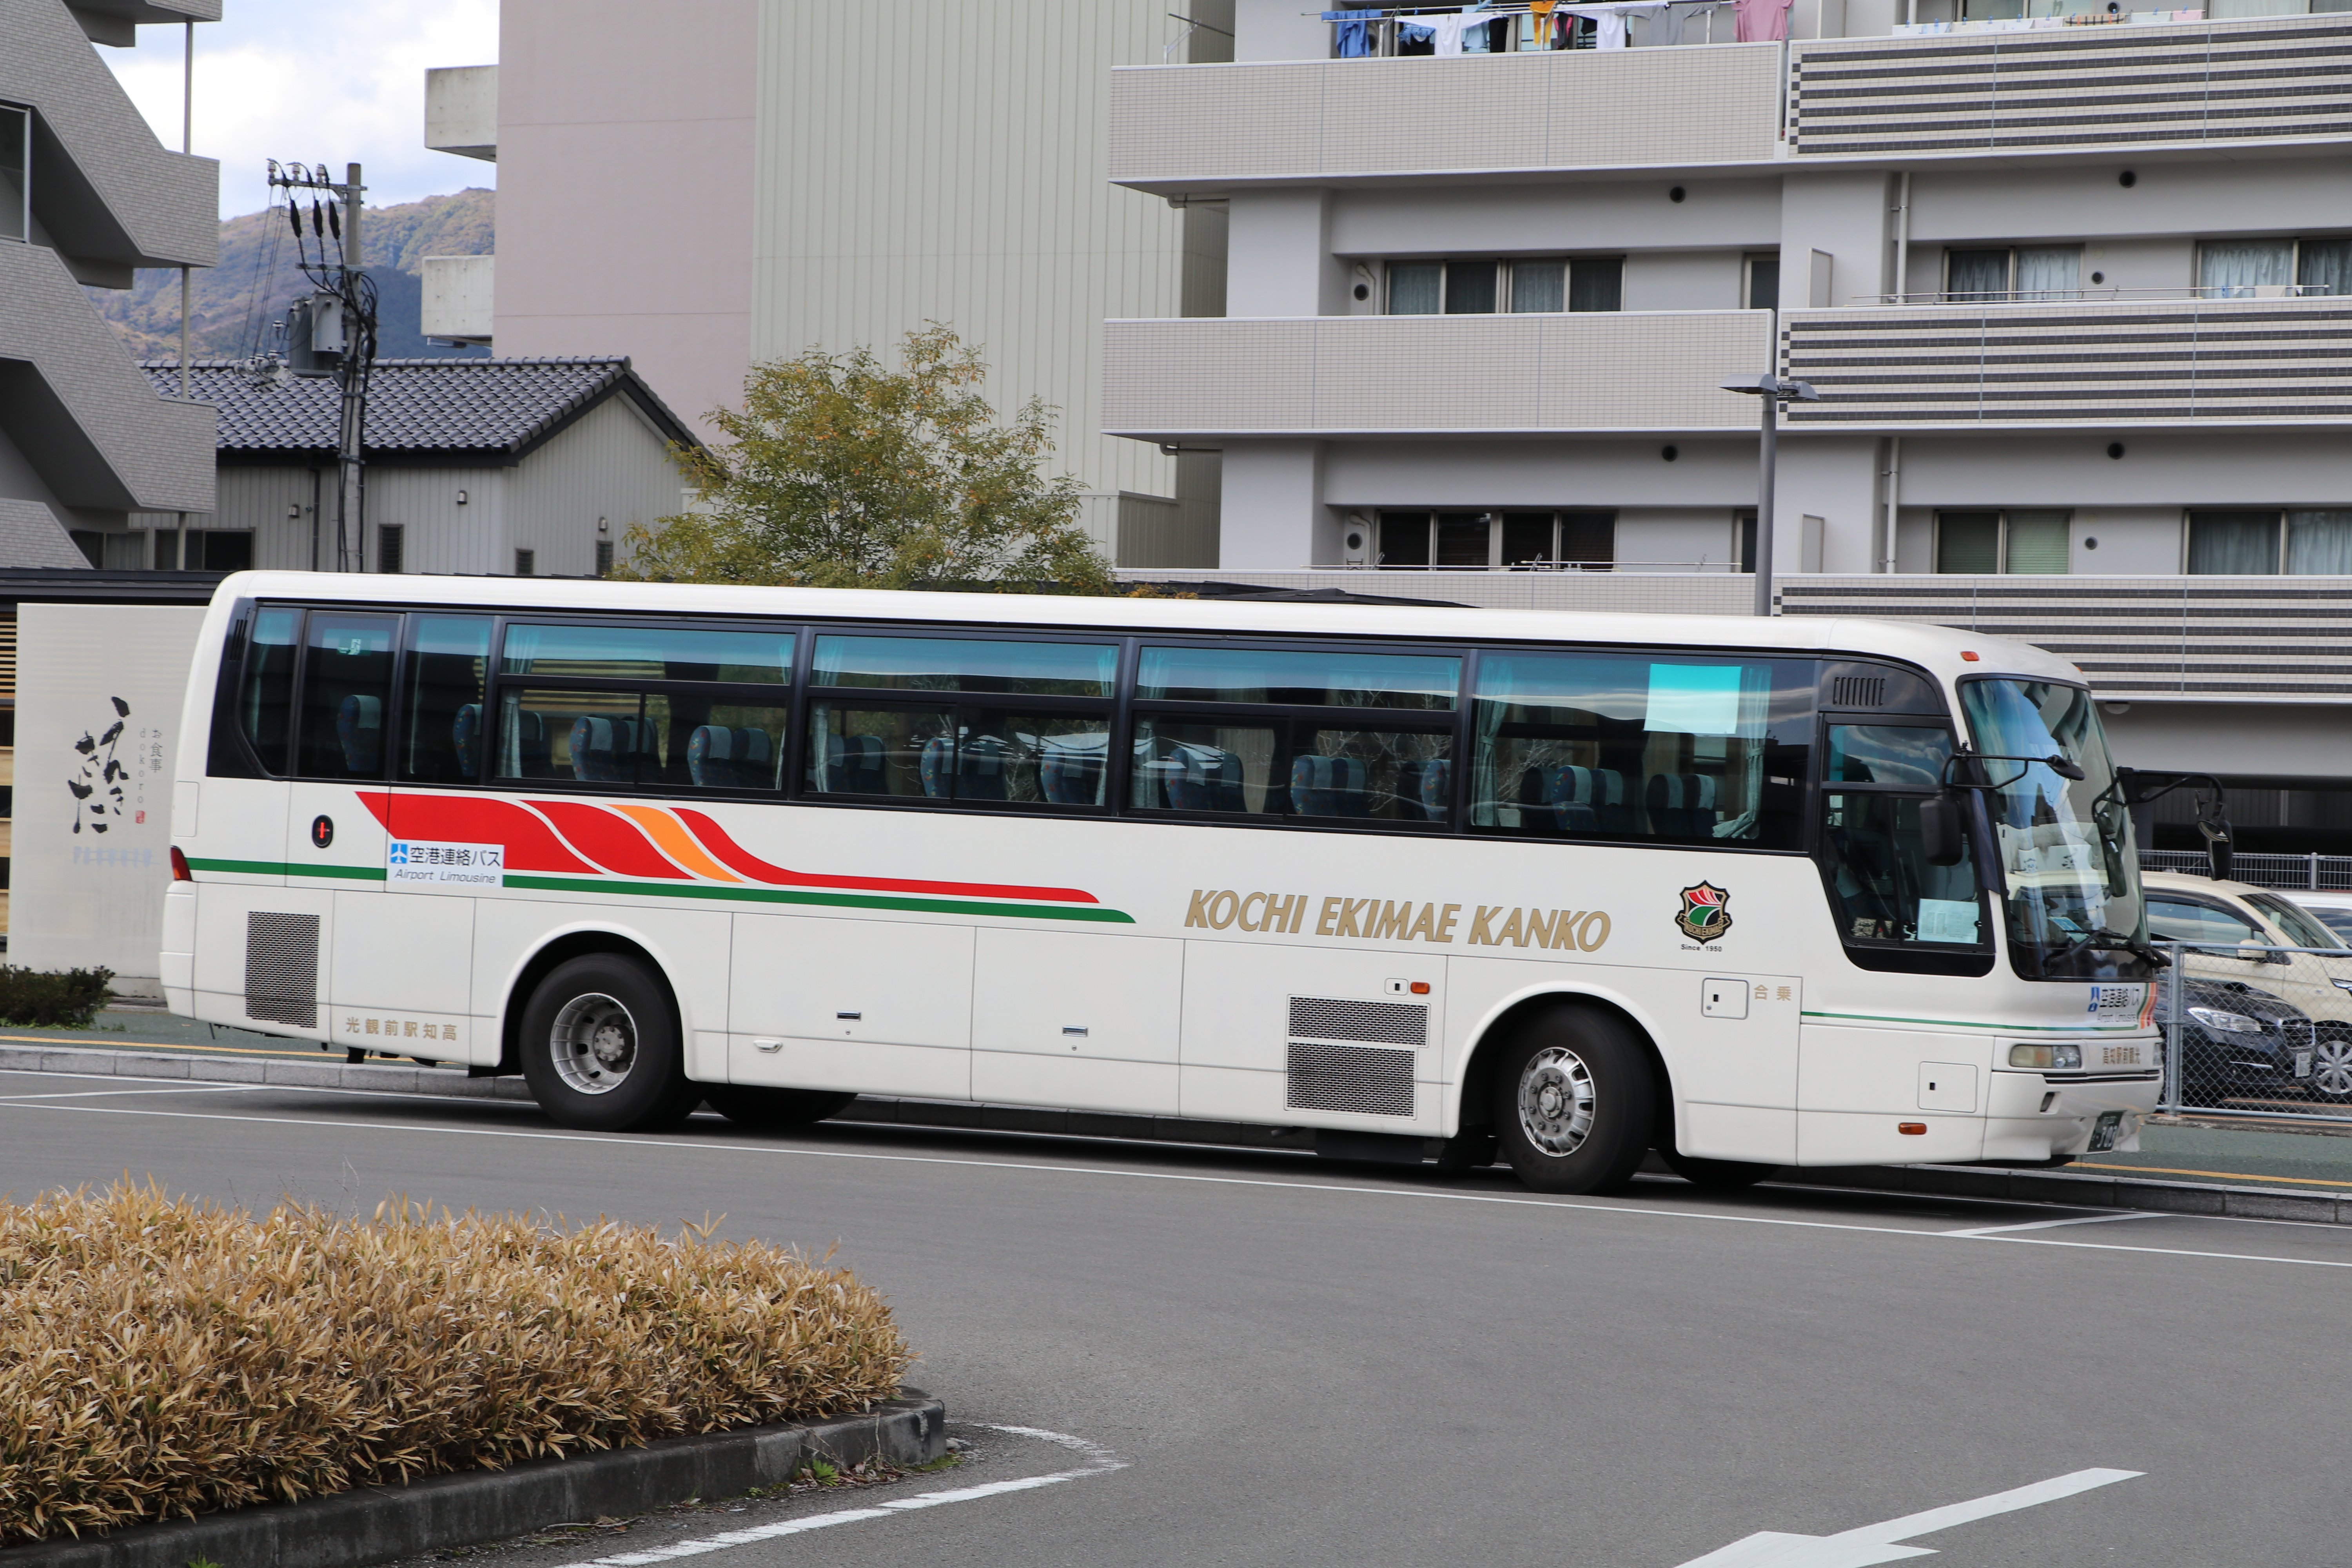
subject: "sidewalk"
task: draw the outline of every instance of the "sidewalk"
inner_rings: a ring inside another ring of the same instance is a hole
[[[2147,1125],[2137,1152],[2088,1155],[2063,1168],[2067,1173],[2213,1187],[2256,1187],[2270,1191],[2296,1190],[2352,1199],[2352,1117],[2334,1125],[2238,1123],[2209,1116]],[[251,1061],[256,1058],[341,1067],[345,1053],[307,1042],[196,1022],[150,1007],[116,1006],[103,1012],[91,1030],[0,1028],[0,1053],[8,1046],[45,1045]],[[960,1121],[955,1107],[906,1101],[905,1109],[883,1116],[848,1112],[844,1119]],[[521,1098],[520,1080],[475,1080],[469,1089],[459,1073],[443,1092]],[[415,1066],[408,1058],[373,1054],[370,1062]],[[976,1107],[963,1107],[975,1125],[993,1125]],[[371,1066],[357,1081],[373,1083],[383,1068]],[[1096,1123],[1134,1119],[1091,1118]],[[1166,1136],[1185,1136],[1172,1125]]]

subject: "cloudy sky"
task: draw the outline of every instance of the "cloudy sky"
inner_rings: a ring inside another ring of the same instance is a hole
[[[226,216],[258,210],[268,204],[264,159],[327,163],[339,176],[347,162],[362,162],[371,206],[394,205],[425,195],[496,184],[494,164],[426,151],[423,147],[423,75],[427,67],[490,64],[498,58],[498,0],[226,0],[224,21],[196,26],[194,152],[221,161],[221,213]],[[98,48],[168,148],[181,145],[183,27],[148,25],[136,49]]]

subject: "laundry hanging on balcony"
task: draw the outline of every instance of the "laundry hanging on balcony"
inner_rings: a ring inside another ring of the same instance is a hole
[[[1616,3],[1601,5],[1563,5],[1559,8],[1565,14],[1591,20],[1595,23],[1595,48],[1601,50],[1622,50],[1629,47],[1628,21],[1636,16],[1653,18],[1669,9],[1667,0],[1616,0]]]
[[[1788,37],[1788,14],[1791,0],[1734,0],[1737,40],[1743,42],[1780,41]]]

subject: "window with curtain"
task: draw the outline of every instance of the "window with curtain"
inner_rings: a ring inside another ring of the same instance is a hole
[[[1450,314],[1495,312],[1496,306],[1497,263],[1490,259],[1447,262],[1445,266],[1444,312]]]
[[[2299,241],[2295,279],[2304,293],[2332,296],[2352,293],[2352,237],[2336,237]]]
[[[2013,511],[2006,514],[2006,572],[2021,574],[2063,574],[2068,571],[2070,514],[2063,510]]]
[[[2294,241],[2288,239],[2206,241],[2200,244],[2198,281],[2200,290],[2210,298],[2252,298],[2254,289],[2291,284],[2294,276]]]
[[[1937,520],[1937,572],[1943,574],[1996,574],[2000,568],[2000,514],[1996,512],[1942,512]]]
[[[2286,517],[2286,572],[2291,574],[2352,575],[2352,510],[2290,510]]]
[[[1556,259],[1515,262],[1511,268],[1510,310],[1516,313],[1547,313],[1562,311],[1566,307],[1566,263]]]
[[[1621,310],[1622,307],[1622,257],[1579,258],[1570,262],[1569,310],[1572,312]]]
[[[2016,251],[2015,289],[2018,299],[2038,302],[2079,298],[2082,250],[2080,246],[2021,247]]]
[[[1437,262],[1402,262],[1389,264],[1389,313],[1415,315],[1439,313],[1444,265]]]
[[[1946,252],[1947,273],[1946,294],[1948,300],[1963,301],[2000,299],[2010,290],[2011,251],[2005,247],[1997,249],[1950,249]]]
[[[2188,572],[2192,574],[2273,575],[2279,572],[2280,512],[2273,510],[2191,511],[2189,527]]]

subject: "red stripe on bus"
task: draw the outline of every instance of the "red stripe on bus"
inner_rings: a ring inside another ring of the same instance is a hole
[[[752,879],[772,885],[1094,904],[1099,902],[1093,894],[1075,889],[809,874],[784,869],[760,859],[737,845],[716,822],[701,812],[680,807],[674,812],[716,858],[730,868]]]
[[[595,868],[572,855],[541,818],[512,802],[494,797],[357,792],[362,802],[394,837],[504,846],[506,869],[594,875]]]
[[[577,802],[532,801],[528,804],[551,820],[570,844],[609,870],[624,875],[652,879],[689,879],[688,874],[663,857],[640,828],[614,812]]]

